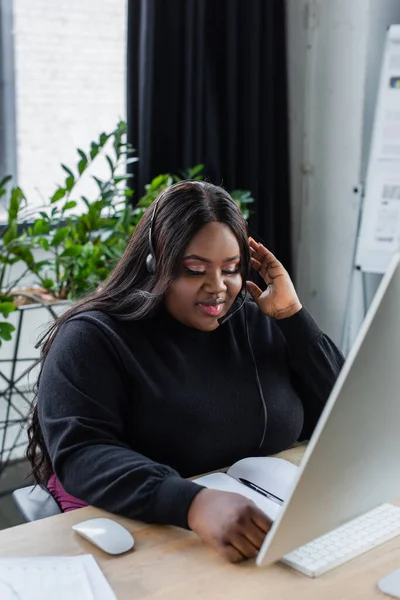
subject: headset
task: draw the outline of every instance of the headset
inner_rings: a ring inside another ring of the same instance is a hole
[[[195,183],[197,185],[203,185],[203,181],[192,180],[185,180],[183,181],[179,181],[164,189],[157,198],[154,203],[154,207],[151,215],[149,229],[148,237],[149,247],[150,251],[146,258],[146,268],[150,274],[155,274],[156,270],[156,260],[155,253],[152,240],[153,236],[153,232],[154,220],[158,205],[162,197],[165,195],[166,191],[183,184],[191,183]]]
[[[244,309],[246,336],[254,368],[257,386],[264,414],[264,425],[261,440],[258,446],[257,450],[261,449],[266,437],[268,416],[267,411],[267,406],[263,392],[257,365],[250,337],[246,307],[246,302],[248,298],[248,294],[244,284],[238,295],[240,297],[238,306],[233,310],[231,309],[225,316],[218,319],[219,326],[221,326],[234,316],[239,310]],[[154,248],[152,241],[153,237],[154,221],[159,201],[164,196],[164,192],[162,192],[155,201],[150,220],[148,236],[149,246],[150,251],[146,258],[146,267],[149,273],[154,275],[156,271],[156,260]],[[180,182],[173,185],[179,185]]]
[[[146,258],[146,268],[150,274],[155,274],[156,268],[156,261],[154,249],[152,241],[153,224],[157,207],[160,200],[164,193],[161,193],[155,201],[153,210],[151,216],[149,228],[148,237],[149,247],[150,251]]]

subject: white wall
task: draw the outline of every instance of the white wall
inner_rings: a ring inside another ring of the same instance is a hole
[[[305,106],[309,104],[312,82],[311,74],[313,54],[312,40],[313,30],[309,8],[309,0],[287,0],[287,52],[289,87],[288,91],[289,99],[290,166],[290,188],[292,204],[292,251],[296,260],[301,232],[301,215],[302,197],[307,195],[306,187],[308,180],[306,174],[309,163],[309,137],[308,133],[310,126],[307,120],[310,116],[310,111],[305,112]]]
[[[289,92],[291,131],[290,135],[294,247],[297,288],[302,299],[325,331],[340,345],[345,335],[352,340],[363,315],[362,281],[358,273],[353,279],[353,289],[349,287],[353,269],[354,253],[361,197],[353,191],[364,180],[371,133],[373,114],[384,37],[387,25],[400,21],[400,1],[394,0],[286,0],[288,24]],[[367,304],[376,287],[377,278],[367,275],[365,279]]]

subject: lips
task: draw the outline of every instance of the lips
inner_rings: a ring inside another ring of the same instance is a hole
[[[211,300],[209,301],[202,302],[198,304],[201,311],[205,314],[212,317],[218,317],[222,313],[224,306],[224,301],[219,301]]]

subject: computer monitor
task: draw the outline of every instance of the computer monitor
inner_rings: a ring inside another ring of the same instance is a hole
[[[290,494],[259,551],[256,562],[258,566],[269,565],[294,549],[387,501],[394,500],[400,496],[400,255],[396,255],[383,278],[309,443]]]

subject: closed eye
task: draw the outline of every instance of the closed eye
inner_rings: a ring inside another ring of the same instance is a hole
[[[223,273],[227,275],[234,275],[240,272],[240,267],[238,267],[233,270],[222,270],[222,274]]]
[[[185,272],[190,275],[193,276],[201,276],[206,274],[206,271],[203,271],[193,270],[187,267],[184,267]],[[224,270],[220,271],[225,275],[229,275],[228,276],[237,274],[241,271],[239,266],[233,270]]]

